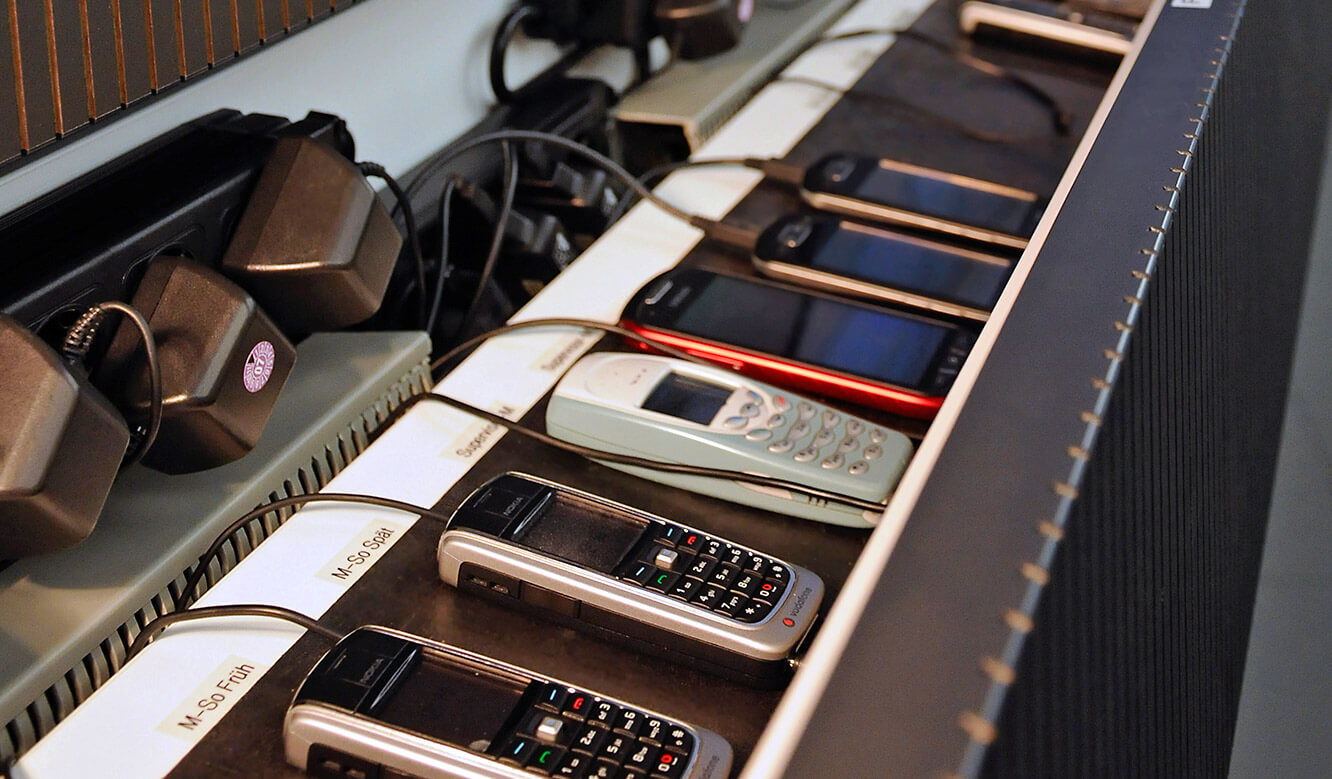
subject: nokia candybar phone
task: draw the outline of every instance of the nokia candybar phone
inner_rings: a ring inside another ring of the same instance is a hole
[[[984,322],[989,316],[1012,270],[1013,261],[832,217],[795,214],[779,219],[759,236],[753,262],[763,275],[804,286]]]
[[[825,156],[807,169],[802,189],[803,199],[816,208],[849,216],[929,231],[1018,250],[1024,249],[1046,205],[1037,194],[1017,188],[906,163],[852,154],[839,153]]]
[[[535,673],[447,645],[384,628],[364,626],[348,635],[323,657],[301,685],[285,717],[284,738],[287,761],[313,775],[329,777],[444,777],[458,779],[518,779],[536,774],[560,777],[651,777],[655,779],[725,779],[731,765],[732,749],[718,734]]]
[[[731,367],[755,378],[912,417],[933,418],[977,337],[971,330],[941,321],[777,284],[690,267],[677,267],[651,280],[628,302],[621,323],[648,338]]]
[[[967,35],[986,34],[1051,45],[1105,57],[1123,57],[1130,49],[1138,21],[1127,15],[1103,11],[1096,3],[1050,2],[1046,0],[967,0],[958,7],[960,29]],[[1114,8],[1116,3],[1104,3],[1100,6]]]
[[[886,503],[913,452],[908,437],[811,400],[741,376],[732,371],[658,355],[602,352],[582,357],[556,386],[546,411],[546,429],[552,436],[591,448],[655,460],[754,473],[784,479],[876,503]],[[727,480],[607,463],[611,467],[651,480],[730,501],[826,523],[867,528],[878,521],[880,513],[814,498],[797,492]]]
[[[449,584],[574,627],[710,672],[760,687],[781,686],[791,675],[790,659],[814,623],[825,587],[816,574],[749,548],[588,493],[525,475],[507,472],[477,489],[454,514],[438,545],[439,576]]]

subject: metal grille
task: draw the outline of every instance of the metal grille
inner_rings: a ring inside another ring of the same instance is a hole
[[[1272,1],[1249,1],[1156,269],[1108,412],[1022,655],[983,773],[992,776],[1224,776],[1227,772],[1304,274],[1327,106],[1326,97],[1313,95],[1329,63],[1288,57],[1290,51],[1327,51]],[[1264,194],[1282,182],[1283,198]]]
[[[10,165],[72,133],[108,119],[163,92],[282,39],[355,3],[359,0],[0,0],[0,168]]]
[[[185,583],[187,571],[181,571],[178,575],[39,697],[28,705],[24,713],[6,724],[0,736],[0,766],[22,755],[123,666],[129,647],[142,628],[155,618],[173,610],[176,597]],[[370,436],[394,410],[411,397],[426,392],[430,384],[429,367],[423,363],[401,378],[355,421],[310,458],[309,462],[268,494],[268,501],[318,492],[368,446]],[[205,592],[289,519],[296,509],[289,508],[265,515],[234,533],[208,568],[199,592]]]

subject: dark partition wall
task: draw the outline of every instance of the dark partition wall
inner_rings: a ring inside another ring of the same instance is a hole
[[[831,755],[847,776],[1217,776],[1226,774],[1278,442],[1328,112],[1326,81],[1332,52],[1306,22],[1276,0],[1218,0],[1212,4],[1166,2],[1063,206],[992,352],[788,766],[787,776],[825,776]]]
[[[1274,0],[1249,0],[1135,331],[1085,479],[1029,636],[985,768],[993,776],[1224,776],[1227,771],[1299,307],[1323,145],[1330,52],[1325,41]]]

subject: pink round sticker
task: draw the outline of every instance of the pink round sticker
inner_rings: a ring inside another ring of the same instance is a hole
[[[267,383],[274,369],[276,358],[275,348],[269,341],[265,340],[257,343],[251,350],[244,365],[243,382],[246,389],[253,394],[260,391]]]

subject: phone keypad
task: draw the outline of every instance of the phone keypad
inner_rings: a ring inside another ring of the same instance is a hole
[[[786,566],[755,552],[677,525],[655,522],[650,543],[643,546],[639,557],[620,567],[619,579],[665,594],[693,605],[750,624],[759,622],[766,618],[787,589],[791,574]]]
[[[517,730],[495,754],[501,760],[536,774],[577,779],[635,777],[658,779],[676,779],[682,776],[695,747],[695,737],[682,725],[638,710],[620,706],[587,692],[548,683],[538,694],[536,703],[520,720]],[[583,702],[575,706],[586,718],[573,716],[570,710],[577,700]]]
[[[882,445],[890,435],[885,429],[871,426],[864,421],[806,401],[798,401],[792,409],[790,400],[776,395],[765,405],[771,413],[756,426],[749,426],[764,416],[765,401],[756,393],[747,390],[748,396],[738,415],[725,419],[721,424],[739,430],[744,428],[746,440],[762,446],[768,453],[789,456],[796,462],[829,471],[845,470],[851,476],[864,476],[872,470],[872,461],[884,455]],[[793,417],[795,421],[783,432]]]

